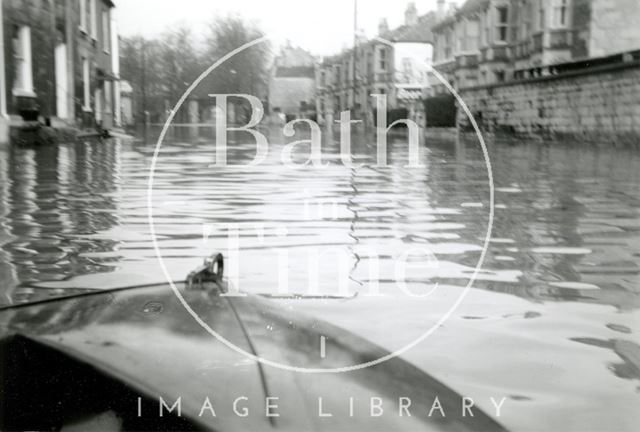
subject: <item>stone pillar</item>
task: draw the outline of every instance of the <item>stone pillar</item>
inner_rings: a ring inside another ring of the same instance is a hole
[[[189,127],[189,137],[192,139],[197,139],[199,136],[199,128],[197,125],[199,122],[199,104],[198,100],[188,100],[188,113],[189,123],[195,125]]]

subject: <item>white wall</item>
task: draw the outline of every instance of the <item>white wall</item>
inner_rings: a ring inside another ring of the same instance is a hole
[[[424,43],[394,43],[394,68],[396,76],[395,79],[396,83],[409,84],[427,87],[429,84],[427,72],[432,64],[433,58],[433,45]],[[409,59],[411,65],[411,69],[407,75],[405,72],[405,59]]]

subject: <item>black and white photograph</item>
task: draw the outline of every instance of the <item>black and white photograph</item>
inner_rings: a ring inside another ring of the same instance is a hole
[[[636,432],[640,425],[640,0],[0,0],[0,431],[113,432],[117,431],[314,432]]]

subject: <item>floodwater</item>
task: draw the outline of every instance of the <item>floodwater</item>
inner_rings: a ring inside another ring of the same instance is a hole
[[[509,399],[500,420],[509,428],[536,430],[635,430],[639,423],[640,374],[640,153],[622,149],[535,143],[489,143],[495,195],[493,230],[481,268],[469,284],[485,246],[490,210],[488,169],[477,142],[430,141],[421,148],[420,168],[407,167],[408,155],[401,136],[390,143],[388,166],[376,166],[374,140],[363,136],[354,138],[355,168],[340,162],[339,142],[325,140],[321,161],[328,166],[287,167],[282,165],[283,140],[272,130],[270,151],[263,163],[249,168],[234,166],[252,159],[256,146],[232,141],[227,167],[215,166],[215,147],[207,140],[167,140],[159,151],[151,192],[148,181],[156,141],[122,140],[76,143],[37,149],[11,147],[0,150],[0,306],[88,290],[166,281],[158,254],[168,275],[180,281],[213,250],[223,251],[233,289],[285,296],[292,293],[310,296],[298,306],[394,350],[418,337],[421,319],[437,321],[466,293],[460,305],[424,345],[405,354],[460,392],[486,398],[477,403],[491,412],[487,397],[504,395]],[[293,161],[302,162],[308,156],[299,145],[293,151]],[[156,243],[150,234],[148,201],[150,195]],[[310,299],[324,296],[338,297],[337,303]],[[402,332],[402,337],[383,331],[391,327]],[[347,299],[357,293],[360,301]]]

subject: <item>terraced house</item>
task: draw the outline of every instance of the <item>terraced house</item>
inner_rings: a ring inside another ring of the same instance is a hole
[[[481,85],[490,85],[516,79],[523,79],[547,76],[557,72],[556,65],[610,55],[640,48],[640,31],[637,25],[640,20],[640,3],[635,0],[467,0],[460,8],[441,13],[439,22],[433,27],[435,42],[434,68],[455,88],[461,89]],[[447,93],[446,87],[435,77],[431,75],[432,95]],[[445,1],[439,0],[441,8]]]
[[[113,11],[115,6],[112,0],[0,0],[0,45],[4,48],[0,54],[0,141],[7,141],[9,127],[18,127],[26,120],[33,120],[37,118],[46,123],[83,128],[99,125],[109,129],[120,125],[118,36]]]
[[[358,38],[355,49],[346,50],[340,54],[325,58],[316,69],[316,107],[319,122],[332,124],[334,119],[339,119],[340,112],[350,110],[353,118],[363,120],[366,124],[373,125],[376,102],[371,94],[383,94],[387,96],[388,110],[404,110],[411,119],[422,122],[423,116],[422,97],[429,84],[428,69],[431,65],[433,54],[433,40],[430,27],[437,21],[434,11],[420,17],[414,3],[409,3],[405,13],[405,23],[396,29],[390,30],[385,19],[380,22],[377,37],[368,40],[362,37]]]

